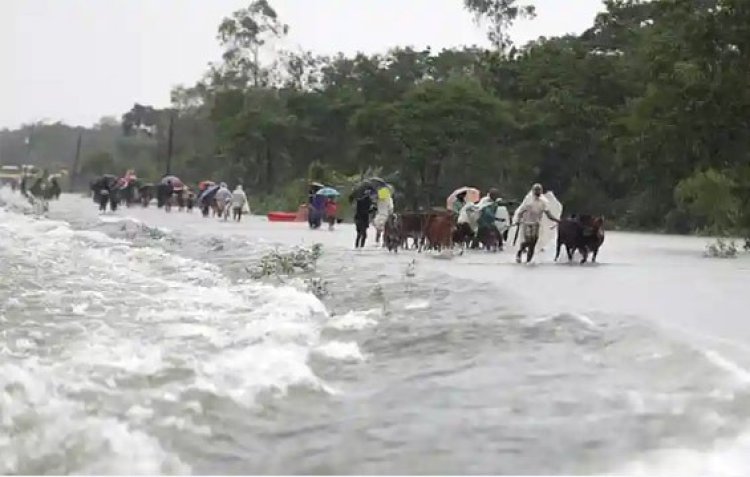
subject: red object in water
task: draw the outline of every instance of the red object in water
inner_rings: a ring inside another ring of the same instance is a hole
[[[299,220],[297,220],[298,214],[294,212],[269,212],[267,215],[268,220],[271,222],[295,222]]]

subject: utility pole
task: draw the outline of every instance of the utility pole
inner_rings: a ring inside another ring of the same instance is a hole
[[[70,175],[69,192],[73,193],[74,188],[78,175],[78,171],[80,160],[81,149],[82,143],[83,129],[80,129],[77,140],[76,151],[73,166]]]
[[[27,150],[26,151],[26,164],[29,164],[31,156],[33,139],[34,131],[36,124],[34,123],[30,126],[29,135],[26,139]]]
[[[173,146],[174,124],[174,110],[170,110],[170,117],[168,135],[168,147],[167,154],[166,175],[171,175],[171,164],[173,152]]]

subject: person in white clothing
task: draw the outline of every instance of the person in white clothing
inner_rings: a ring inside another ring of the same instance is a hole
[[[243,211],[247,202],[247,197],[243,189],[242,185],[237,185],[236,188],[232,194],[231,203],[233,213],[233,217],[235,221],[240,222]]]
[[[530,200],[524,202],[516,213],[519,222],[517,226],[522,227],[523,241],[516,255],[516,261],[520,263],[523,252],[527,250],[527,263],[532,260],[539,237],[540,225],[544,214],[553,222],[559,223],[559,219],[553,216],[548,209],[548,201],[542,195],[543,189],[541,185],[537,183],[532,186],[532,194]]]
[[[228,188],[226,183],[222,182],[219,189],[216,193],[214,197],[216,208],[216,214],[221,218],[227,219],[229,214],[229,205],[231,201],[232,197],[232,192]]]

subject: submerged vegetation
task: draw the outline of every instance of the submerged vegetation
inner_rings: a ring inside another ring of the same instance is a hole
[[[315,270],[318,260],[322,255],[322,244],[314,244],[311,248],[298,247],[286,252],[275,250],[268,253],[261,257],[257,264],[247,269],[248,272],[253,279],[260,279],[270,277],[286,277],[301,273],[308,273]]]
[[[328,294],[328,282],[320,276],[310,275],[316,271],[318,261],[323,253],[322,244],[317,243],[308,248],[298,247],[286,252],[275,250],[263,255],[258,262],[247,270],[251,278],[257,280],[269,280],[285,284],[301,275],[305,275],[301,283],[304,290],[320,298]]]
[[[736,258],[739,252],[738,248],[734,240],[727,240],[720,238],[713,243],[706,246],[705,257],[716,258]]]
[[[591,27],[578,36],[542,38],[523,46],[511,45],[505,32],[516,17],[533,16],[533,1],[466,0],[462,3],[490,30],[491,48],[470,47],[438,51],[403,46],[378,54],[320,56],[308,51],[287,51],[277,47],[289,31],[268,0],[257,0],[224,19],[217,35],[225,53],[195,84],[172,90],[172,106],[166,110],[138,104],[116,121],[107,120],[83,133],[83,155],[77,176],[119,171],[132,166],[153,179],[165,170],[170,122],[174,123],[173,171],[189,182],[207,179],[241,180],[250,192],[254,212],[270,208],[294,210],[304,195],[304,182],[315,178],[342,187],[375,169],[398,187],[397,205],[411,207],[439,204],[456,186],[499,187],[504,197],[519,198],[535,180],[554,190],[571,212],[602,214],[619,227],[687,233],[748,234],[750,223],[750,14],[746,0],[607,0]],[[33,136],[34,160],[71,164],[59,154],[68,150],[71,163],[78,131],[59,124],[2,132],[2,158],[25,157],[24,137]]]

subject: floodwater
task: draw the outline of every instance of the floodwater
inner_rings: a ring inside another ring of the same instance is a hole
[[[52,204],[47,219],[31,215],[19,197],[3,189],[0,200],[0,474],[114,474],[435,473],[748,475],[750,471],[750,257],[727,260],[703,258],[704,239],[609,233],[597,265],[553,264],[548,251],[532,266],[513,264],[511,253],[469,253],[451,258],[408,252],[391,255],[371,245],[362,251],[353,251],[354,229],[344,224],[335,231],[309,231],[301,224],[270,224],[257,217],[238,225],[178,212],[136,208],[99,216],[92,201],[69,195]],[[266,252],[317,243],[325,245],[315,273],[254,281],[249,273]],[[319,298],[308,291],[313,277]]]

